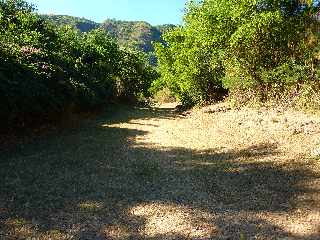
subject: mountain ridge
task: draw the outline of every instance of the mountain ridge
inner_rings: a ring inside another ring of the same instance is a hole
[[[130,48],[136,50],[140,50],[144,52],[152,55],[154,51],[153,42],[165,42],[162,38],[163,33],[175,27],[175,25],[171,24],[166,24],[153,26],[147,22],[143,21],[131,21],[111,19],[107,19],[100,23],[84,18],[64,15],[43,14],[45,15],[41,15],[44,19],[49,21],[56,25],[70,25],[76,28],[81,32],[87,32],[96,29],[102,29],[106,31],[113,37],[116,39],[120,46]]]

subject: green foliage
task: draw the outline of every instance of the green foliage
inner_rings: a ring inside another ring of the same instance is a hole
[[[130,95],[132,98],[147,94],[152,81],[157,77],[156,73],[139,54],[120,50],[117,44],[105,31],[98,29],[85,33],[81,33],[71,26],[57,27],[33,13],[33,7],[24,1],[10,0],[0,0],[0,105],[1,111],[0,115],[1,123],[4,128],[11,126],[24,125],[30,123],[56,118],[68,109],[72,108],[79,111],[91,109],[119,96],[117,84],[121,83],[126,88],[121,95]]]
[[[119,62],[120,71],[119,72],[118,81],[117,79],[118,94],[120,98],[131,101],[140,97],[141,95],[147,97],[151,96],[148,91],[153,81],[159,77],[157,71],[152,67],[144,64],[145,62],[143,53],[137,53],[133,51],[121,51],[121,58]]]
[[[185,104],[193,104],[218,99],[225,93],[224,88],[234,92],[240,90],[244,91],[248,90],[255,91],[262,101],[267,100],[269,90],[275,86],[289,87],[295,84],[300,84],[319,80],[315,75],[318,61],[315,56],[319,53],[318,47],[319,31],[319,23],[315,20],[314,15],[319,9],[319,2],[272,0],[230,0],[206,0],[198,2],[189,1],[184,19],[184,25],[171,31],[164,36],[167,43],[156,46],[157,54],[159,59],[162,76],[167,85],[180,99]]]

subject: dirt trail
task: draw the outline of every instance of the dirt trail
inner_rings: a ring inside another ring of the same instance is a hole
[[[259,109],[230,109],[224,103],[179,114],[175,111],[173,103],[154,108],[134,108],[120,107],[115,111],[108,111],[100,117],[85,122],[78,128],[34,139],[0,155],[0,239],[115,239],[195,239],[320,239],[320,117],[291,111]]]

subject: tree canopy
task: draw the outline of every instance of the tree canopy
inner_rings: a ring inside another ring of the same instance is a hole
[[[0,0],[0,106],[1,110],[0,117],[2,125],[6,129],[9,125],[16,126],[54,118],[71,109],[78,111],[91,109],[108,102],[113,99],[128,99],[133,100],[149,93],[147,89],[151,83],[157,76],[155,71],[139,53],[120,48],[114,39],[101,29],[96,29],[86,33],[82,33],[68,25],[59,27],[52,24],[34,13],[33,6],[21,0]]]
[[[311,81],[318,81],[319,70],[317,56],[319,52],[319,22],[313,17],[319,10],[319,1],[277,0],[204,0],[202,1],[190,1],[187,7],[183,25],[164,35],[167,44],[157,44],[157,51],[163,80],[178,97],[186,104],[192,104],[217,99],[226,92],[223,89],[233,92],[239,91],[252,92],[262,100],[267,99],[269,94],[273,93],[272,89],[282,94],[284,90]]]

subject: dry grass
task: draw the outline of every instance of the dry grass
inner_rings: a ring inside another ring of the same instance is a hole
[[[297,112],[272,109],[231,109],[225,103],[195,110],[179,115],[174,111],[174,104],[167,104],[155,109],[143,108],[130,109],[120,106],[117,111],[108,111],[101,117],[83,123],[79,129],[34,139],[9,151],[1,153],[0,170],[0,214],[0,239],[117,239],[241,239],[320,239],[320,164],[315,153],[320,146],[320,117]]]

